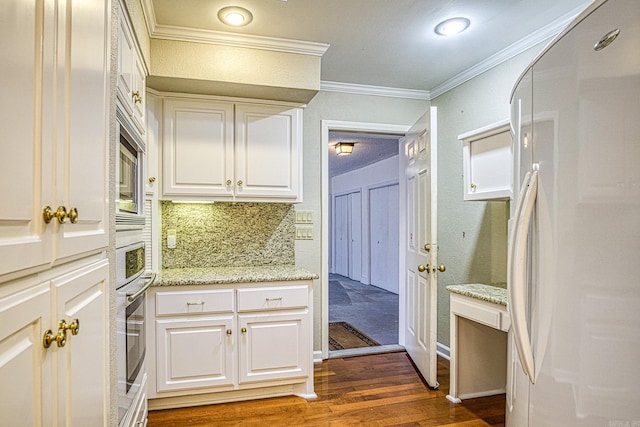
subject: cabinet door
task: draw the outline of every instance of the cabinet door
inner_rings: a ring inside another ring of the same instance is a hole
[[[302,110],[298,108],[293,109],[277,106],[250,104],[236,104],[236,192],[239,197],[266,197],[301,201],[302,176],[301,172],[302,140]]]
[[[117,93],[123,106],[129,114],[133,114],[132,107],[133,97],[132,99],[134,80],[134,57],[135,47],[133,37],[123,12],[122,7],[120,7],[118,31],[118,38]]]
[[[53,412],[51,405],[52,400],[51,379],[51,353],[57,350],[55,342],[48,350],[44,348],[42,342],[44,333],[52,324],[50,317],[50,286],[47,282],[17,293],[0,298],[0,352],[0,396],[0,411],[3,425],[12,426],[38,426],[55,425],[51,416]]]
[[[207,101],[172,99],[165,100],[163,147],[163,195],[168,196],[232,196],[234,175],[233,170],[234,140],[233,127],[233,105],[229,103]]]
[[[239,343],[240,370],[240,384],[260,381],[304,377],[310,375],[311,356],[310,351],[309,315],[307,310],[297,312],[278,312],[261,315],[239,315],[238,320],[241,335]]]
[[[56,193],[56,204],[64,206],[70,211],[75,208],[78,214],[77,223],[72,223],[68,220],[60,226],[57,235],[57,251],[55,255],[58,259],[106,247],[108,240],[108,169],[107,154],[108,150],[109,96],[109,36],[110,2],[99,0],[69,2],[66,8],[59,10],[58,22],[59,28],[66,29],[58,32],[56,65],[58,69],[56,85],[57,94],[55,104],[57,110],[56,159],[56,171],[54,182]]]
[[[0,28],[0,50],[8,60],[3,61],[0,91],[5,101],[0,103],[0,124],[1,132],[0,180],[3,184],[0,188],[0,260],[0,283],[4,274],[50,262],[52,257],[51,232],[56,224],[45,225],[42,219],[42,210],[48,203],[54,210],[50,183],[51,169],[50,135],[44,135],[43,125],[50,132],[51,122],[43,123],[42,114],[43,81],[51,77],[50,62],[48,72],[43,71],[43,49],[51,54],[53,37],[49,34],[43,34],[45,20],[50,26],[53,16],[51,7],[44,8],[44,2],[27,2],[20,0],[2,0],[2,24]]]
[[[191,317],[156,319],[156,350],[157,358],[156,362],[157,392],[229,385],[236,383],[235,375],[236,367],[234,351],[235,332],[233,328],[233,315],[227,316],[203,317]]]
[[[109,390],[108,370],[109,360],[108,283],[109,265],[107,260],[102,260],[79,269],[73,272],[54,279],[52,283],[56,293],[56,316],[52,323],[56,324],[63,319],[68,323],[78,318],[80,327],[77,336],[68,331],[66,345],[62,348],[57,349],[58,405],[57,411],[58,419],[57,425],[96,426],[108,424]]]
[[[138,130],[142,134],[144,134],[146,130],[145,117],[146,113],[145,106],[145,88],[146,74],[142,60],[138,54],[137,50],[134,50],[133,54],[134,58],[133,76],[133,94],[136,95],[132,97],[133,116],[133,120]]]
[[[479,200],[506,199],[511,196],[512,167],[513,159],[510,128],[507,119],[458,136],[463,140],[463,167],[464,189],[464,200]]]

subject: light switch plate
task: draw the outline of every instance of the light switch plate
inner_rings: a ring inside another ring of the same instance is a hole
[[[313,240],[313,227],[309,226],[296,226],[296,232],[295,239],[298,240]]]
[[[299,210],[301,211],[296,211],[296,224],[312,224],[313,222],[313,211],[305,210]]]

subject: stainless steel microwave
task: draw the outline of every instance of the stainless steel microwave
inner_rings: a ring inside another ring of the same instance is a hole
[[[116,180],[117,184],[116,193],[116,224],[127,224],[134,225],[141,221],[144,225],[144,187],[143,183],[144,163],[144,143],[133,136],[136,133],[129,131],[127,124],[119,118],[117,125],[118,150],[116,156]]]

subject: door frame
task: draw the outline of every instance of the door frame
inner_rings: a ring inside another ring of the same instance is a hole
[[[328,284],[329,280],[329,208],[330,204],[329,195],[329,159],[329,131],[364,132],[392,134],[403,137],[412,126],[377,123],[325,120],[321,120],[321,240],[321,271],[320,275],[321,287],[321,356],[323,360],[328,358],[329,292]],[[399,324],[399,344],[404,345],[404,283],[399,275],[399,299],[400,303]],[[400,244],[402,245],[404,209],[405,204],[401,203],[400,222]],[[399,262],[400,272],[404,272],[404,254],[399,248]],[[399,191],[399,196],[403,201],[404,187],[400,186]],[[399,150],[401,149],[404,138],[399,143]]]

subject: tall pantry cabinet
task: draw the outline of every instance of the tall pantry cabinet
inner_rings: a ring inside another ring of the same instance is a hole
[[[110,90],[108,74],[109,70],[111,2],[102,0],[43,0],[37,1],[3,0],[0,5],[3,21],[0,27],[0,50],[5,58],[0,85],[3,96],[0,105],[0,143],[2,151],[0,158],[0,260],[0,386],[2,423],[8,425],[105,425],[108,421],[109,394],[108,373],[108,261],[105,254],[108,241],[108,146]]]

